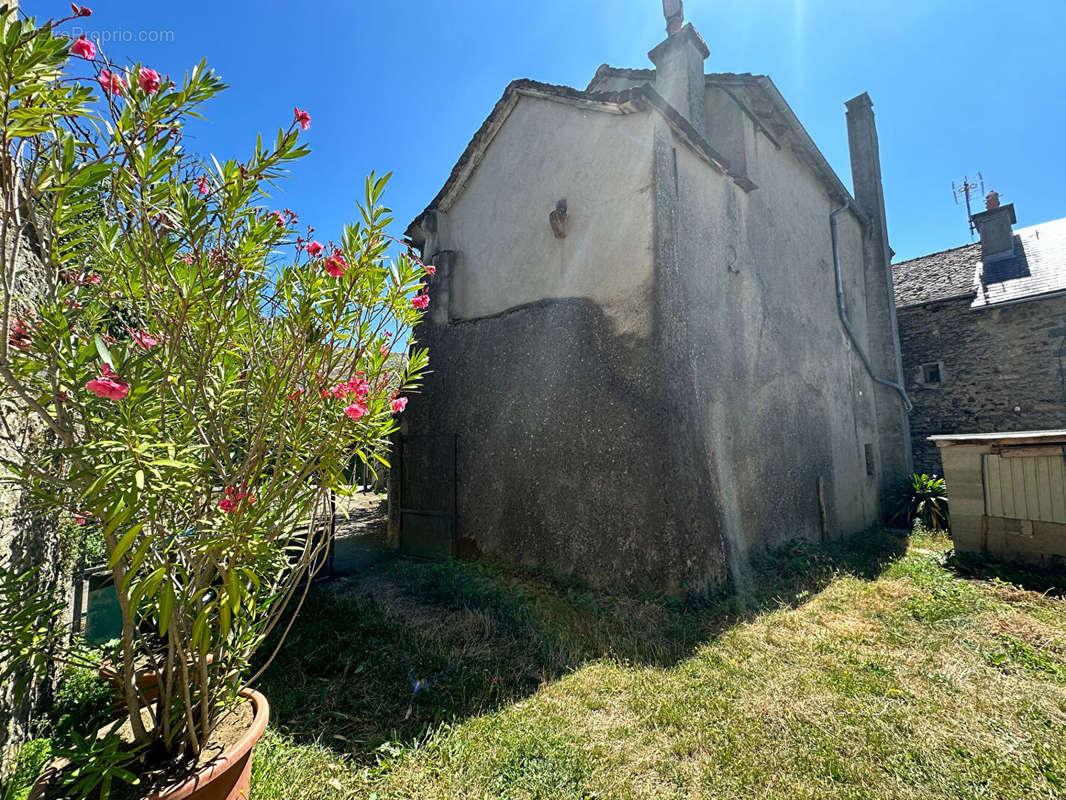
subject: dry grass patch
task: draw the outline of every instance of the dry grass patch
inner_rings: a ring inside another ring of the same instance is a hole
[[[779,581],[761,597],[698,600],[622,599],[468,565],[388,565],[375,569],[375,591],[329,592],[316,610],[317,621],[342,610],[355,630],[329,642],[335,666],[345,648],[360,646],[373,656],[346,680],[356,699],[345,711],[361,720],[360,746],[331,740],[329,724],[302,730],[324,707],[318,697],[288,683],[304,705],[303,714],[278,716],[290,738],[274,732],[256,767],[256,798],[539,798],[1052,798],[1066,795],[1066,601],[993,581],[963,579],[947,567],[944,553],[872,547],[868,540],[841,554],[790,550],[770,573]],[[402,658],[446,672],[440,683],[412,700]],[[375,725],[371,710],[394,715]],[[335,782],[323,788],[320,774]]]

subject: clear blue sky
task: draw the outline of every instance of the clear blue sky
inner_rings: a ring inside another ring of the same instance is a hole
[[[106,49],[117,60],[140,60],[162,72],[179,73],[205,56],[232,88],[209,105],[210,125],[194,128],[194,149],[224,157],[248,154],[257,131],[269,133],[290,122],[294,104],[310,111],[312,155],[297,167],[280,203],[292,207],[327,239],[351,218],[366,172],[395,171],[388,199],[398,218],[395,234],[434,197],[461,152],[511,79],[525,77],[583,88],[600,63],[647,68],[646,52],[664,36],[659,0],[397,0],[332,2],[87,0],[95,13],[83,26],[98,31],[171,31],[171,41],[110,44]],[[845,184],[851,186],[843,102],[868,90],[877,113],[891,241],[900,259],[969,242],[965,213],[952,202],[951,181],[982,171],[987,185],[1015,203],[1020,226],[1066,216],[1066,164],[1062,137],[1066,126],[1066,0],[687,0],[686,13],[712,49],[707,71],[769,73]],[[66,12],[66,1],[23,0],[23,10],[43,17]]]

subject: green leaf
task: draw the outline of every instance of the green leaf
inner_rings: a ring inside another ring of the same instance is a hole
[[[102,360],[114,368],[116,367],[111,354],[105,342],[99,334],[94,334],[94,341],[97,352]]]
[[[179,461],[172,458],[161,458],[150,461],[148,466],[163,466],[181,469],[195,469],[197,465],[187,462]]]
[[[165,636],[169,627],[172,615],[175,598],[172,585],[169,582],[162,585],[159,595],[159,608],[158,619],[160,636]]]
[[[129,529],[118,542],[109,560],[108,567],[113,568],[129,549],[133,541],[142,528],[143,524],[136,524]]]

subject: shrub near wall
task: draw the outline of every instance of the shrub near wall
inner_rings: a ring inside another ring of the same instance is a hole
[[[48,430],[43,459],[7,458],[17,484],[54,509],[100,528],[122,615],[122,634],[111,664],[130,720],[131,742],[89,737],[80,743],[62,791],[106,794],[112,780],[130,780],[134,763],[146,787],[164,772],[192,768],[222,719],[255,680],[248,667],[253,652],[286,618],[286,606],[299,605],[328,545],[325,529],[312,521],[331,491],[345,491],[344,473],[353,456],[387,465],[388,439],[429,361],[425,350],[412,349],[397,376],[392,343],[405,340],[430,303],[427,280],[435,271],[406,254],[389,255],[391,212],[380,202],[388,178],[368,177],[355,222],[324,243],[300,228],[295,212],[273,207],[268,190],[308,149],[302,140],[312,116],[299,107],[275,137],[257,140],[246,158],[202,163],[190,158],[181,138],[185,122],[225,86],[202,62],[177,82],[140,63],[127,69],[108,62],[91,42],[65,38],[52,21],[39,25],[32,19],[11,24],[0,46],[0,93],[4,98],[0,145],[0,192],[4,229],[35,243],[46,279],[41,297],[18,297],[9,290],[20,277],[17,248],[5,262],[0,340],[0,395]],[[27,630],[21,648],[31,664],[39,664],[43,642],[38,630]],[[150,687],[139,680],[148,671],[156,676]]]

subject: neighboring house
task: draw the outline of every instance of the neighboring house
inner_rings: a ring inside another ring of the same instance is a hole
[[[392,469],[390,531],[409,552],[477,553],[598,583],[618,582],[671,590],[704,590],[731,576],[743,581],[748,553],[794,538],[821,539],[863,529],[879,517],[881,492],[908,473],[906,417],[897,384],[900,374],[876,133],[870,99],[864,94],[847,103],[855,199],[848,192],[767,76],[703,73],[708,48],[693,27],[674,19],[667,38],[648,54],[656,70],[599,69],[586,90],[522,80],[511,83],[458,162],[440,193],[407,230],[410,242],[437,271],[429,281],[430,314],[416,332],[418,346],[429,346],[432,372],[403,417],[397,468]],[[839,313],[837,265],[845,314]]]
[[[943,475],[940,452],[929,436],[1058,429],[1066,425],[1066,218],[1012,231],[1016,219],[1013,205],[999,205],[998,196],[991,192],[988,210],[972,215],[981,241],[893,265],[895,292],[906,387],[915,406],[910,419],[916,470]]]

